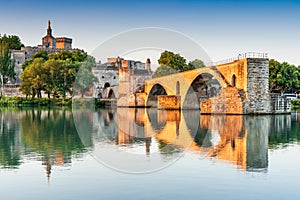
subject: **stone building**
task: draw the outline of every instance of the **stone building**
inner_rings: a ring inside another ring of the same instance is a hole
[[[51,23],[49,19],[48,22],[47,35],[42,38],[42,45],[46,48],[56,48],[56,40],[52,35]]]
[[[15,62],[16,82],[19,83],[22,81],[19,78],[20,73],[22,72],[22,66],[25,62],[27,60],[31,60],[33,55],[41,51],[45,51],[49,54],[57,54],[63,50],[67,50],[72,52],[77,51],[83,51],[83,50],[72,48],[72,40],[71,38],[63,37],[57,37],[55,38],[52,34],[52,32],[51,23],[49,19],[48,23],[47,34],[42,39],[42,45],[21,47],[21,50],[12,50],[11,52],[11,56],[12,58]]]
[[[71,49],[72,47],[72,39],[64,37],[60,37],[56,38],[56,48],[59,49]]]
[[[42,44],[43,48],[58,49],[72,49],[72,40],[71,38],[63,37],[56,37],[58,38],[53,37],[52,33],[51,24],[50,20],[48,20],[48,22],[47,35],[42,38]]]
[[[11,57],[15,62],[15,69],[16,77],[16,81],[18,84],[21,80],[19,78],[20,73],[21,75],[22,69],[22,65],[25,61],[26,59],[26,55],[24,50],[12,50],[11,53]]]
[[[113,61],[108,59],[108,62],[106,63],[101,64],[101,63],[96,64],[96,67],[92,69],[93,74],[97,77],[99,82],[95,85],[94,86],[94,97],[101,98],[105,98],[113,95],[112,92],[109,96],[108,90],[109,88],[113,88],[117,86],[118,86],[118,75],[119,73],[117,65],[116,67],[116,62],[110,62]]]
[[[116,58],[108,58],[106,63],[101,64],[97,64],[93,71],[94,75],[98,78],[99,82],[94,87],[94,96],[98,98],[117,98],[121,93],[128,92],[127,94],[136,92],[137,91],[143,91],[144,80],[152,77],[152,74],[150,66],[150,59],[147,59],[146,63],[142,63],[141,61],[128,60],[118,57]],[[126,80],[126,84],[124,85],[124,80]],[[121,88],[119,88],[120,84],[121,82]],[[124,87],[126,85],[126,90]]]

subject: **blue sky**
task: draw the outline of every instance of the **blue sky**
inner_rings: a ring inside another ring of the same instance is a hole
[[[13,0],[1,3],[0,22],[0,33],[14,34],[19,35],[24,44],[33,46],[41,43],[41,39],[46,32],[48,18],[52,21],[53,36],[65,36],[73,38],[73,46],[83,49],[90,53],[100,44],[112,36],[121,32],[135,28],[150,27],[161,27],[175,30],[188,36],[198,43],[214,61],[236,56],[237,54],[252,51],[269,53],[269,57],[282,61],[286,61],[300,66],[300,1],[233,1],[215,0],[199,1],[195,0],[175,1],[166,0],[162,1],[155,0],[149,1],[103,1],[60,1],[56,0],[48,1],[26,1]]]

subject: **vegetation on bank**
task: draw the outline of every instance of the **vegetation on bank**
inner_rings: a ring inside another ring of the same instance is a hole
[[[52,54],[48,55],[46,51],[41,51],[34,55],[32,60],[25,62],[23,66],[23,70],[20,76],[22,81],[19,89],[23,94],[32,98],[42,98],[42,94],[43,92],[47,94],[48,98],[55,98],[59,97],[66,98],[69,93],[69,97],[75,94],[79,94],[83,97],[84,93],[89,90],[93,83],[98,82],[98,79],[92,74],[92,68],[96,66],[95,58],[92,57],[83,52],[79,51],[72,52],[68,51],[62,51],[57,54]]]
[[[46,98],[28,99],[24,97],[2,97],[0,100],[0,107],[59,107],[63,106],[70,107],[73,105],[78,106],[86,106],[95,105],[96,108],[101,108],[105,107],[105,101],[96,99],[96,98],[87,99],[65,98],[66,99],[60,98],[54,98],[52,99]]]

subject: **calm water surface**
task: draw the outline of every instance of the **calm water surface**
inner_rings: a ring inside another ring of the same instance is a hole
[[[264,116],[243,116],[239,115],[221,116],[200,115],[198,111],[159,111],[152,109],[136,109],[120,108],[93,111],[69,110],[60,109],[52,110],[28,109],[24,110],[8,109],[0,109],[0,199],[184,199],[300,199],[299,185],[300,175],[300,114]]]

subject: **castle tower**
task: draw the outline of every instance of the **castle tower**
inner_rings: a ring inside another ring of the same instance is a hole
[[[42,38],[42,44],[44,48],[56,48],[56,40],[52,35],[51,23],[49,19],[48,22],[47,35]]]

